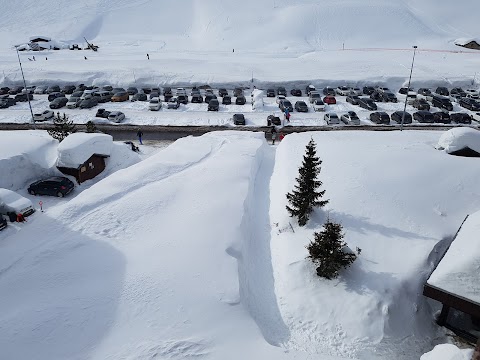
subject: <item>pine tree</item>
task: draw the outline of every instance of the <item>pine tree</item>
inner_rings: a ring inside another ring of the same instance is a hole
[[[322,231],[314,233],[314,240],[306,247],[310,255],[308,256],[317,267],[316,270],[318,276],[328,279],[332,279],[337,277],[341,269],[350,266],[357,258],[356,254],[348,248],[346,243],[343,240],[344,236],[341,224],[334,223],[329,220],[327,220]]]
[[[75,126],[71,120],[70,121],[64,112],[63,117],[61,117],[58,111],[56,116],[53,120],[54,124],[54,128],[48,131],[49,135],[56,139],[60,142],[62,141],[69,135],[76,132]]]
[[[86,123],[86,132],[89,133],[94,133],[98,130],[97,129],[94,123],[91,120]]]
[[[325,190],[321,191],[316,191],[322,184],[322,182],[317,180],[317,177],[321,170],[320,166],[322,162],[316,155],[316,144],[312,138],[307,145],[302,165],[299,169],[299,177],[296,179],[297,183],[294,187],[295,189],[290,193],[286,194],[289,203],[286,207],[291,217],[297,217],[299,226],[305,226],[309,218],[315,207],[324,207],[328,202],[328,200],[319,200],[324,196]]]

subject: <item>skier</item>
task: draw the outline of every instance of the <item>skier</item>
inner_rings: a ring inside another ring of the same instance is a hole
[[[87,60],[87,58],[88,57],[84,56],[84,59]]]
[[[33,61],[36,61],[35,56],[33,56]]]
[[[142,140],[143,132],[139,129],[137,132],[137,136],[139,140],[139,144],[142,145],[143,145]]]
[[[148,60],[150,59],[148,52],[146,55]]]
[[[275,141],[277,137],[277,132],[275,126],[272,126],[271,130],[271,134],[272,144],[273,146],[275,143]]]

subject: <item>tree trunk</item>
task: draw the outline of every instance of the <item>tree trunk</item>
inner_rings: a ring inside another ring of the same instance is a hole
[[[480,360],[480,337],[477,342],[475,350],[473,354],[472,360]]]

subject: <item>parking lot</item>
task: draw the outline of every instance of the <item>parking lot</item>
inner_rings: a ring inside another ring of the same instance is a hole
[[[232,119],[233,114],[240,113],[245,115],[246,122],[245,126],[267,126],[267,116],[272,114],[279,117],[285,125],[298,126],[323,126],[328,125],[324,119],[325,113],[335,113],[339,116],[353,110],[358,115],[361,125],[375,125],[370,119],[371,111],[347,102],[344,95],[335,94],[336,104],[326,105],[325,111],[315,112],[303,88],[301,96],[292,96],[288,87],[286,99],[294,106],[297,101],[303,101],[307,104],[308,112],[302,112],[292,111],[289,123],[284,122],[284,115],[277,103],[276,97],[266,97],[267,89],[263,89],[263,106],[252,106],[251,90],[247,89],[243,90],[247,103],[243,105],[235,105],[235,98],[233,94],[233,89],[227,89],[228,95],[232,97],[232,105],[223,105],[219,96],[220,104],[218,111],[207,111],[208,103],[191,103],[191,88],[187,88],[188,103],[179,105],[178,109],[168,109],[164,100],[163,93],[160,97],[162,104],[161,110],[155,111],[149,110],[149,94],[146,101],[129,101],[117,102],[111,102],[101,103],[89,109],[68,109],[64,107],[51,111],[67,114],[70,120],[77,124],[84,124],[90,121],[97,123],[116,124],[105,118],[96,117],[97,110],[103,108],[109,111],[119,111],[125,113],[125,118],[118,124],[133,125],[194,126],[234,126]],[[17,104],[4,109],[0,109],[0,123],[31,123],[31,117],[28,102],[17,102]],[[390,115],[396,111],[403,111],[405,96],[392,89],[399,102],[376,102],[377,111],[385,112]],[[34,94],[31,103],[33,112],[37,113],[49,109],[48,94]],[[471,116],[476,113],[462,107],[456,102],[452,101],[453,107],[452,113],[463,112]],[[418,110],[409,104],[405,110],[411,114]],[[437,112],[442,110],[431,106],[430,112]],[[478,127],[479,123],[474,118],[471,125]],[[414,120],[412,124],[420,126],[425,125]],[[201,89],[201,96],[205,96],[207,90]],[[218,89],[211,89],[214,94],[218,96]],[[400,125],[394,121],[390,121],[391,126]],[[323,98],[322,89],[317,89]],[[44,123],[52,123],[51,119]],[[172,93],[175,97],[175,88]],[[346,125],[341,122],[339,126]],[[437,124],[427,124],[431,126]]]

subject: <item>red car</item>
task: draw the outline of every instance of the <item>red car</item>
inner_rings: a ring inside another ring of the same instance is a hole
[[[323,102],[326,104],[330,104],[328,105],[335,104],[336,104],[336,98],[333,96],[326,96],[323,98]]]

